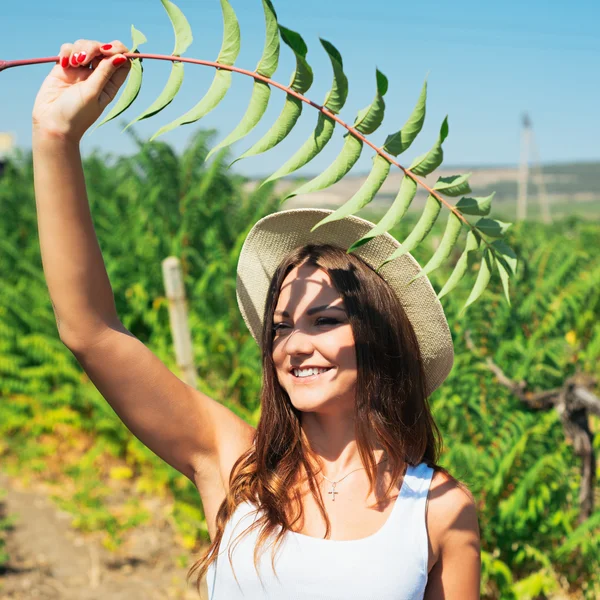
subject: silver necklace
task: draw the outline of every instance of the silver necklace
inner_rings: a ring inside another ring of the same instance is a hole
[[[324,478],[332,484],[332,488],[328,493],[328,494],[332,494],[332,500],[335,501],[335,495],[340,493],[336,491],[336,484],[343,480],[346,477],[350,474],[358,470],[363,469],[366,467],[362,467],[354,470],[350,472],[339,480],[335,481],[333,481],[329,479],[323,475]],[[377,463],[377,465],[381,464],[387,460],[387,458]]]

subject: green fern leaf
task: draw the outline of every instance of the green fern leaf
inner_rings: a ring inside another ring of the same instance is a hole
[[[495,240],[491,245],[494,249],[496,253],[496,261],[504,292],[508,304],[511,305],[509,291],[509,283],[511,275],[516,275],[517,263],[517,257],[513,250],[502,240]]]
[[[184,76],[184,65],[180,62],[173,62],[171,72],[168,81],[158,98],[140,115],[126,125],[122,132],[126,131],[130,126],[139,121],[150,117],[161,111],[170,104],[179,90],[183,82]]]
[[[480,216],[488,215],[491,209],[491,203],[495,193],[494,191],[490,196],[483,198],[471,198],[463,197],[455,206],[464,214]]]
[[[174,30],[176,43],[172,55],[181,56],[193,42],[193,37],[190,25],[183,13],[176,5],[168,0],[161,0],[162,3],[171,21]]]
[[[440,192],[442,194],[453,197],[459,196],[463,194],[470,193],[471,191],[468,181],[472,173],[470,173],[463,175],[458,175],[447,177],[439,177],[438,180],[433,189]]]
[[[441,202],[434,197],[430,195],[427,199],[423,213],[411,233],[401,245],[391,256],[387,258],[384,264],[407,253],[412,251],[416,246],[422,242],[431,230],[441,210]]]
[[[152,116],[161,111],[170,104],[178,92],[183,82],[184,76],[184,64],[180,62],[172,62],[172,69],[167,83],[159,96],[142,114],[137,117],[126,126],[123,131],[129,128],[134,123]],[[175,33],[175,47],[172,54],[176,56],[181,56],[193,41],[193,38],[190,25],[183,13],[177,6],[168,0],[161,0],[162,3],[170,19]]]
[[[314,77],[312,69],[306,60],[308,49],[306,44],[300,34],[282,26],[279,26],[281,37],[284,42],[294,52],[296,60],[296,69],[289,86],[295,91],[302,94],[309,90],[312,85]]]
[[[454,289],[465,274],[469,265],[470,259],[470,253],[478,249],[481,241],[471,229],[467,235],[465,250],[457,262],[456,266],[437,297],[440,299],[445,295]]]
[[[291,159],[290,159],[271,176],[261,183],[261,186],[277,179],[285,176],[299,169],[309,162],[322,151],[325,146],[330,140],[333,134],[335,126],[335,122],[330,118],[320,113],[318,119],[317,125],[311,136],[294,155]]]
[[[463,316],[468,306],[470,305],[479,298],[489,283],[495,260],[494,255],[489,248],[484,248],[483,257],[475,284],[465,304],[459,313],[459,317]]]
[[[327,188],[343,178],[348,173],[358,160],[362,152],[363,142],[348,133],[342,150],[338,156],[328,168],[320,175],[296,189],[285,197],[284,201],[296,195],[308,193]],[[385,107],[383,96],[386,92],[388,87],[387,78],[381,72],[377,71],[377,94],[371,105],[360,111],[355,122],[355,127],[363,133],[370,133],[379,127],[383,119]]]
[[[356,248],[367,242],[371,239],[388,231],[394,227],[401,219],[404,216],[416,194],[417,189],[417,185],[414,180],[406,175],[402,180],[398,195],[386,213],[373,229],[355,243],[352,248]],[[388,261],[386,260],[381,264],[379,268],[383,267]]]
[[[507,223],[497,220],[485,218],[482,218],[475,223],[475,226],[483,233],[491,237],[498,238],[504,236],[507,230],[511,227],[512,223]]]
[[[319,154],[332,137],[335,125],[335,121],[321,112],[318,119],[317,126],[311,136],[295,154],[271,176],[262,182],[261,186],[287,175],[301,168]],[[334,113],[340,111],[346,101],[348,90],[347,79],[343,71],[343,66],[341,57],[335,46],[324,40],[320,40],[330,59],[334,74],[332,88],[327,94],[324,106]]]
[[[376,155],[373,159],[373,167],[367,178],[361,187],[348,202],[326,218],[315,225],[310,231],[313,231],[326,222],[329,222],[330,218],[336,216],[337,218],[332,220],[341,219],[356,212],[371,201],[383,184],[389,173],[391,165],[387,160],[379,155]],[[346,252],[350,253],[353,248],[349,248]]]
[[[112,109],[104,119],[96,125],[92,132],[102,125],[112,120],[124,112],[136,99],[141,89],[143,74],[142,59],[135,59],[131,61],[131,68],[127,82],[119,98]],[[132,25],[131,27],[132,37],[134,44],[130,52],[136,52],[139,45],[147,42],[147,38]]]
[[[438,268],[449,257],[452,250],[457,241],[462,227],[462,223],[459,217],[452,211],[448,216],[446,228],[444,234],[440,243],[434,254],[419,274],[408,283],[410,283],[431,272]]]
[[[262,0],[265,18],[266,34],[265,44],[262,56],[256,70],[259,75],[270,78],[276,71],[279,63],[280,49],[279,27],[275,10],[272,4],[271,0]]]
[[[257,125],[267,109],[271,93],[271,89],[269,85],[263,82],[255,80],[249,105],[246,112],[237,127],[207,154],[206,161],[217,151],[238,141],[250,133]],[[270,0],[263,0],[266,26],[266,38],[265,45],[261,59],[256,69],[257,73],[265,77],[271,77],[276,70],[278,65],[280,47],[277,17]]]
[[[396,157],[410,147],[414,140],[420,132],[424,123],[426,111],[427,82],[425,79],[421,92],[414,109],[410,116],[401,130],[394,134],[389,135],[386,139],[383,150]]]
[[[416,158],[409,168],[415,175],[425,176],[431,173],[443,163],[443,153],[442,144],[448,135],[449,129],[447,115],[442,124],[438,139],[430,151]]]
[[[343,63],[342,58],[338,50],[328,41],[320,39],[320,41],[329,56],[333,69],[334,75],[332,88],[328,93],[324,102],[324,107],[333,113],[339,113],[345,104],[348,93],[348,81],[343,69]]]
[[[377,93],[371,105],[359,111],[354,123],[354,128],[361,133],[367,135],[372,133],[377,130],[383,121],[385,110],[385,103],[383,97],[387,92],[388,88],[388,78],[376,68],[376,75]]]
[[[213,154],[226,147],[238,141],[247,135],[256,127],[263,116],[267,108],[271,93],[270,86],[263,82],[255,81],[253,87],[250,102],[246,112],[237,127],[223,140],[208,153],[206,160],[208,160]]]
[[[218,70],[207,93],[195,106],[182,116],[164,126],[151,137],[150,141],[179,126],[196,122],[214,109],[223,99],[230,87],[232,76],[230,71]],[[223,14],[224,26],[224,38],[221,49],[216,62],[231,66],[235,63],[240,50],[240,30],[237,18],[228,0],[220,0]]]
[[[263,153],[278,145],[291,132],[302,112],[303,102],[293,95],[287,94],[283,109],[277,120],[265,135],[249,149],[237,159],[231,163],[230,167],[236,162],[245,158]],[[303,94],[310,88],[313,82],[313,72],[306,60],[307,46],[300,35],[282,26],[279,26],[282,40],[292,49],[296,58],[296,69],[289,86],[296,92]]]
[[[283,199],[283,201],[300,194],[305,194],[327,188],[343,178],[351,169],[359,159],[364,143],[347,133],[344,145],[339,155],[329,167],[320,175],[291,192]]]

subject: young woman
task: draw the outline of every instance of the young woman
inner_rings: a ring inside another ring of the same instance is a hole
[[[467,489],[437,464],[441,440],[426,399],[446,378],[454,362],[452,341],[443,310],[426,276],[408,284],[421,270],[409,253],[374,271],[400,244],[389,235],[379,236],[349,255],[345,250],[375,225],[353,216],[310,230],[332,211],[305,209],[278,212],[259,221],[248,235],[239,259],[237,288],[240,311],[263,353],[263,379],[260,420],[256,430],[217,402],[182,382],[121,324],[90,216],[79,148],[80,139],[115,96],[128,74],[127,48],[118,40],[106,45],[95,41],[79,40],[61,47],[59,64],[52,69],[38,93],[33,112],[34,181],[43,266],[61,338],[126,425],[148,447],[191,480],[200,492],[212,545],[193,567],[199,581],[206,575],[210,599],[262,598],[412,600],[471,600],[479,597],[480,543],[475,504]]]

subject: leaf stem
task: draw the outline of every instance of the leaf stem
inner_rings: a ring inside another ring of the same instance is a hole
[[[408,169],[404,167],[365,137],[357,130],[340,119],[336,114],[292,89],[267,77],[261,75],[256,72],[212,61],[168,55],[137,53],[123,53],[127,58],[136,59],[147,59],[164,60],[174,62],[184,62],[212,67],[246,75],[280,89],[290,95],[315,108],[349,131],[351,135],[365,143],[386,160],[400,169],[409,177],[444,205],[452,212],[468,227],[473,230],[477,229],[468,222],[466,218],[440,195],[422,181]],[[14,67],[48,63],[59,63],[59,56],[42,58],[10,61],[0,61],[0,71]],[[488,245],[487,240],[482,240]]]

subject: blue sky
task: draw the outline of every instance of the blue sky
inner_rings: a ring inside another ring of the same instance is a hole
[[[470,0],[411,2],[392,0],[273,0],[281,24],[300,32],[309,46],[308,59],[315,71],[315,83],[307,95],[321,104],[331,83],[331,66],[317,38],[324,37],[340,50],[351,89],[341,117],[352,123],[357,111],[370,103],[375,92],[375,66],[384,72],[390,81],[385,122],[369,139],[379,145],[402,126],[413,107],[425,76],[429,73],[427,116],[423,131],[400,162],[409,164],[414,156],[428,150],[437,137],[444,115],[449,115],[450,134],[444,145],[446,165],[510,165],[518,163],[521,113],[530,113],[542,163],[600,159],[599,71],[600,57],[600,3],[595,0],[540,0],[491,2]],[[172,54],[174,39],[172,28],[160,0],[106,0],[82,3],[29,0],[3,4],[0,14],[0,59],[13,60],[57,55],[62,43],[87,38],[108,42],[118,38],[131,47],[130,28],[132,24],[149,38],[141,52]],[[0,72],[0,130],[14,133],[20,147],[31,147],[31,111],[37,91],[51,66],[35,65]],[[161,91],[171,66],[161,61],[144,61],[144,84],[136,101],[121,118],[102,127],[81,141],[84,156],[95,148],[118,155],[132,154],[136,145],[121,127],[146,109]],[[201,121],[178,128],[159,138],[181,152],[197,127],[218,129],[217,141],[233,129],[245,111],[253,80],[234,74],[234,83],[222,104]],[[221,44],[222,22],[218,0],[176,0],[191,24],[195,38],[185,56],[215,60]],[[181,92],[163,112],[134,126],[144,140],[195,104],[207,89],[215,71],[209,68],[187,64]],[[282,144],[264,155],[236,163],[235,170],[251,176],[271,173],[282,164],[312,131],[318,112],[307,106],[295,130]],[[236,66],[254,70],[264,43],[264,20],[260,0],[230,0],[241,22],[242,50]],[[285,94],[275,89],[263,121],[248,137],[231,147],[236,157],[262,136],[279,113]],[[326,149],[299,173],[319,172],[336,156],[343,142],[341,128]],[[290,51],[282,45],[282,58],[274,79],[287,84],[295,66]],[[368,171],[372,153],[366,149],[352,173]]]

